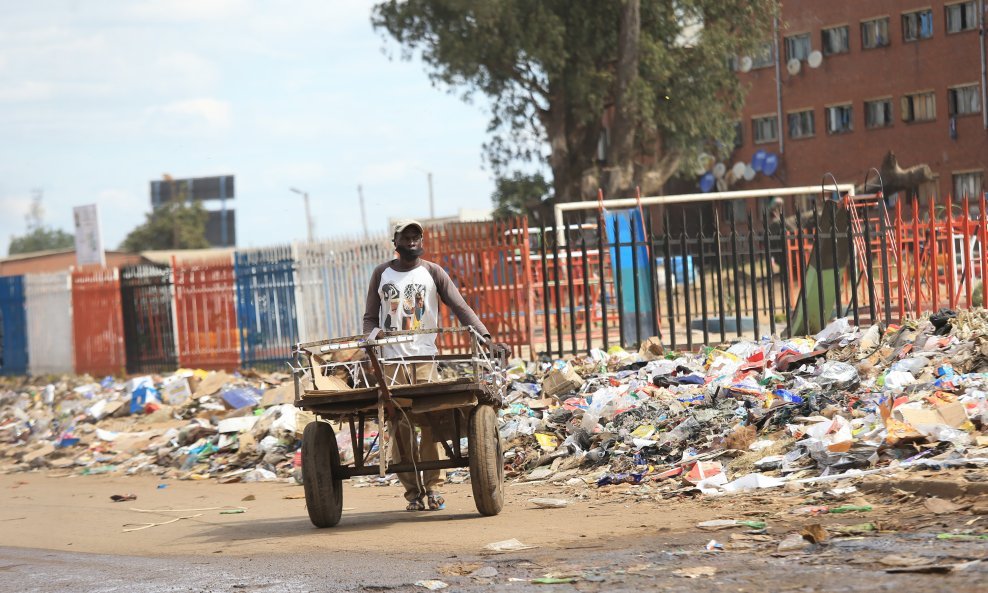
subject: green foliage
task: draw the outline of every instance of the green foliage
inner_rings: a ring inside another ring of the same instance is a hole
[[[187,205],[181,201],[173,201],[154,210],[148,214],[145,222],[130,232],[121,244],[121,249],[131,252],[150,250],[189,249],[207,248],[210,246],[205,236],[208,213],[199,201]]]
[[[516,171],[509,177],[498,177],[495,182],[495,190],[491,197],[495,209],[493,214],[495,219],[503,219],[521,215],[529,215],[537,206],[541,204],[550,193],[551,187],[541,173],[528,174]]]
[[[621,126],[622,138],[610,138],[610,146],[631,146],[634,152],[606,165],[635,171],[632,184],[651,178],[654,185],[663,183],[677,170],[692,170],[700,152],[713,150],[723,155],[732,148],[733,125],[743,101],[743,88],[729,65],[729,58],[752,54],[761,41],[768,39],[778,0],[678,0],[674,2],[641,2],[637,0],[504,0],[480,2],[461,0],[387,0],[376,4],[371,21],[400,44],[404,59],[420,54],[434,83],[460,93],[467,101],[477,94],[487,97],[491,113],[486,158],[500,176],[516,161],[543,161],[552,168],[555,197],[563,202],[579,199],[596,180],[600,164],[595,157],[608,111],[619,105],[629,125]],[[685,25],[702,19],[702,32],[686,44],[679,39]],[[628,52],[620,53],[621,40],[637,39]],[[635,8],[635,18],[624,22],[629,5]],[[619,63],[632,65],[622,76]]]
[[[49,250],[68,249],[74,247],[74,235],[62,230],[41,226],[29,231],[24,235],[12,237],[8,249],[9,255],[14,255]]]

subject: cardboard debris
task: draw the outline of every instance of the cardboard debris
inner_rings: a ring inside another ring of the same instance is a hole
[[[564,364],[560,367],[555,367],[546,374],[543,380],[542,385],[543,393],[548,396],[555,396],[576,391],[582,386],[584,382],[582,377],[568,364]]]

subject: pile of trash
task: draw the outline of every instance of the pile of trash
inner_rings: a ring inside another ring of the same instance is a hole
[[[290,477],[296,474],[300,431],[312,417],[294,407],[294,388],[288,374],[247,372],[240,374],[182,369],[168,376],[139,376],[125,381],[109,377],[97,382],[88,376],[66,376],[49,383],[36,384],[34,378],[6,379],[0,383],[0,471],[21,471],[44,468],[84,474],[116,473],[131,474],[142,472],[169,478],[188,479],[217,478],[221,481],[259,481]]]
[[[648,340],[636,354],[615,347],[578,358],[525,364],[516,360],[509,373],[512,382],[500,430],[506,442],[507,474],[523,480],[578,485],[646,484],[671,491],[696,491],[713,495],[782,485],[788,482],[809,483],[912,467],[982,466],[988,461],[988,311],[947,311],[884,329],[876,324],[865,332],[838,318],[815,337],[738,342],[693,353],[665,353],[657,339]]]
[[[693,353],[665,352],[657,338],[646,341],[636,353],[614,347],[567,360],[513,361],[507,373],[511,382],[499,422],[505,445],[506,474],[509,478],[603,488],[617,484],[645,484],[672,492],[698,491],[712,495],[798,483],[809,483],[912,467],[982,466],[988,463],[988,310],[946,311],[895,326],[860,329],[839,318],[814,337],[735,342]],[[287,373],[228,373],[181,369],[171,375],[134,377],[128,380],[68,376],[49,382],[26,378],[0,380],[0,472],[46,468],[71,474],[146,473],[167,478],[231,481],[298,479],[302,428],[315,418],[293,406],[294,386]],[[348,432],[341,429],[337,438],[344,464],[354,457]],[[363,478],[356,486],[394,483],[393,476]],[[450,470],[446,481],[459,484],[469,479],[467,470]],[[364,434],[372,450],[367,464],[378,454],[376,432]]]

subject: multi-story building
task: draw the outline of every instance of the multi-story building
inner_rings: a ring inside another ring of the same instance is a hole
[[[737,59],[738,76],[749,88],[735,152],[726,170],[736,162],[752,163],[759,150],[758,165],[766,154],[774,154],[779,166],[771,177],[759,172],[750,181],[738,180],[729,189],[763,188],[820,184],[824,173],[832,173],[839,182],[861,184],[870,168],[878,168],[887,152],[893,151],[902,167],[927,163],[937,178],[918,190],[922,201],[932,196],[980,195],[985,189],[985,171],[988,166],[988,115],[985,111],[985,39],[980,33],[986,0],[785,0],[776,31],[776,39],[766,43],[761,54]]]

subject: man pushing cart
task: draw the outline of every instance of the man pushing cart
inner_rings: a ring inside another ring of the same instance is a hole
[[[296,352],[296,404],[321,418],[348,421],[354,450],[353,466],[342,466],[332,425],[325,422],[310,423],[303,436],[302,472],[310,518],[320,528],[337,524],[342,510],[341,479],[376,472],[365,464],[364,431],[366,420],[376,416],[380,435],[378,472],[395,471],[405,490],[406,511],[442,510],[445,503],[440,491],[442,469],[469,466],[476,505],[481,514],[496,515],[502,507],[503,460],[495,410],[503,404],[504,368],[509,349],[492,341],[489,331],[462,297],[446,271],[433,262],[423,260],[423,226],[410,220],[395,224],[393,241],[399,257],[377,267],[372,274],[363,319],[364,335],[297,345]],[[470,334],[471,352],[465,355],[439,355],[436,340],[438,333],[463,332]],[[438,329],[439,300],[448,305],[464,328]],[[468,459],[460,449],[460,438],[468,437]],[[439,460],[440,445],[446,450],[448,460]]]

